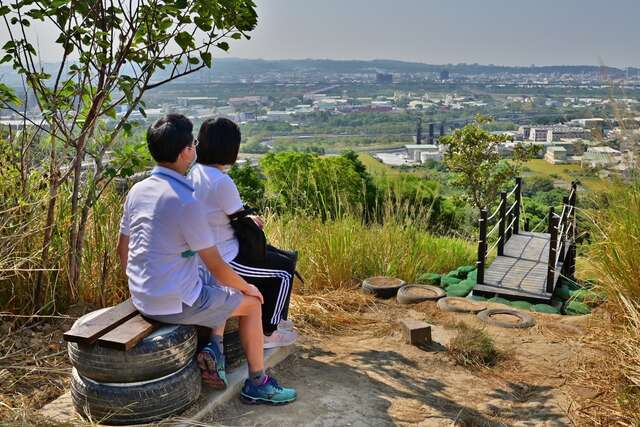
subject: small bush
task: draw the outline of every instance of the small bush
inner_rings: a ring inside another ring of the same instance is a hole
[[[499,360],[500,354],[496,348],[491,337],[487,334],[485,330],[467,325],[461,322],[455,325],[458,334],[454,337],[449,346],[449,351],[456,362],[464,366],[495,366]]]

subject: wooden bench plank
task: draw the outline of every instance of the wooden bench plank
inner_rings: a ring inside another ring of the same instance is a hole
[[[63,335],[64,340],[70,342],[75,342],[88,345],[94,343],[99,337],[121,325],[138,314],[137,310],[129,298],[127,300],[113,307],[101,314],[77,327],[66,332]]]
[[[112,348],[118,350],[127,351],[134,347],[145,337],[159,327],[159,323],[145,319],[139,314],[107,333],[98,338],[98,346]]]

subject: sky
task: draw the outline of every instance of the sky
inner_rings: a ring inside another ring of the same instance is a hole
[[[325,58],[332,59],[394,59],[434,64],[471,63],[506,65],[599,65],[640,67],[640,0],[307,0],[257,0],[259,23],[250,40],[231,41],[230,53],[217,52],[218,57],[229,56],[243,58],[283,59]],[[58,56],[51,38],[52,26],[33,25],[45,61],[55,61]],[[7,39],[6,29],[0,27],[0,43]]]
[[[462,62],[503,65],[543,65],[582,64],[618,66],[640,66],[640,0],[363,0],[257,0],[259,22],[251,41],[242,41],[232,44],[230,56],[246,58],[283,59],[319,58],[348,59],[394,59],[437,64],[458,63]]]

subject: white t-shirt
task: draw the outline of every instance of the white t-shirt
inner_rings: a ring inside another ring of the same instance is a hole
[[[129,237],[127,271],[129,289],[134,306],[144,314],[157,315],[182,313],[182,302],[191,306],[199,296],[202,286],[198,273],[198,257],[195,252],[215,245],[215,241],[207,225],[203,205],[194,197],[192,184],[187,178],[172,170],[162,167],[155,167],[150,177],[134,185],[128,194],[121,222],[120,233]]]
[[[195,191],[195,197],[203,204],[207,221],[212,232],[217,248],[225,262],[230,262],[238,255],[239,243],[230,224],[229,215],[243,209],[243,204],[238,190],[232,179],[225,173],[215,167],[198,164],[192,168],[190,175]]]

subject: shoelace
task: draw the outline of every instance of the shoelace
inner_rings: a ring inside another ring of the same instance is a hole
[[[277,382],[273,377],[268,376],[267,378],[268,378],[266,383],[270,384],[271,385],[279,391],[282,391],[283,389]]]

